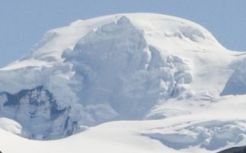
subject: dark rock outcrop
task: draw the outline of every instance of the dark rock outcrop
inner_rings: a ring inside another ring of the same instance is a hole
[[[70,116],[71,107],[67,106],[60,106],[57,102],[53,95],[46,89],[42,85],[32,89],[27,89],[19,91],[18,93],[12,94],[5,92],[0,93],[0,117],[6,117],[14,120],[18,122],[22,125],[23,135],[28,138],[37,139],[54,139],[67,136],[73,134],[77,129],[77,121],[73,120]]]
[[[218,152],[219,153],[246,153],[246,146],[241,146],[243,147],[235,147],[231,148]]]

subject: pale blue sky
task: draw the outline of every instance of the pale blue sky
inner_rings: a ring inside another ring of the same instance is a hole
[[[66,25],[71,22],[78,19],[82,19],[109,14],[117,13],[136,12],[150,12],[168,14],[181,17],[195,21],[202,25],[211,31],[222,44],[228,48],[238,50],[246,50],[246,0],[0,0],[0,66],[1,66],[21,57],[28,54],[33,45],[38,41],[47,30]]]

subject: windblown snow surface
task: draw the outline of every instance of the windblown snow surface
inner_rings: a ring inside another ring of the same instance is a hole
[[[214,153],[229,147],[242,145],[246,144],[246,70],[246,57],[244,53],[229,50],[220,45],[209,31],[195,23],[180,18],[157,14],[139,13],[135,14],[120,14],[73,22],[69,26],[56,29],[47,32],[42,40],[37,44],[29,55],[0,69],[0,150],[5,153],[44,153],[100,153]]]

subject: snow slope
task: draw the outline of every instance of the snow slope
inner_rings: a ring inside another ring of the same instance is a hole
[[[82,151],[91,153],[104,152],[109,152],[130,153],[134,152],[138,153],[192,153],[213,153],[232,146],[244,145],[246,141],[245,128],[246,128],[245,113],[244,97],[238,96],[240,97],[228,97],[210,106],[209,109],[205,108],[198,113],[179,116],[159,120],[139,121],[116,121],[103,124],[89,129],[83,132],[60,140],[44,141],[34,141],[19,137],[7,132],[0,130],[1,140],[1,148],[3,152],[16,153],[20,151],[20,150],[27,153],[33,152],[34,147],[37,151],[37,153],[45,152],[50,153],[57,152],[62,153],[69,152],[78,153]],[[238,109],[227,107],[234,103],[230,100],[235,98],[238,102]]]
[[[133,14],[119,14],[91,19],[75,21],[68,26],[49,31],[28,56],[12,63],[0,69],[0,116],[11,119],[20,123],[0,122],[0,124],[9,125],[15,134],[32,139],[56,139],[66,137],[78,132],[85,131],[76,135],[59,140],[45,141],[34,141],[17,137],[3,131],[0,132],[0,141],[6,139],[2,147],[9,152],[16,152],[20,149],[9,147],[11,142],[15,139],[16,146],[20,145],[24,152],[31,152],[30,145],[35,146],[42,152],[64,152],[74,148],[73,152],[79,151],[96,152],[100,150],[104,152],[115,152],[119,150],[127,152],[213,152],[234,145],[244,144],[245,138],[245,130],[246,122],[244,118],[244,95],[246,91],[244,66],[245,62],[245,54],[228,50],[218,43],[212,34],[200,25],[180,18],[158,14],[137,13]],[[116,122],[120,120],[136,120],[132,121]],[[95,148],[94,144],[100,146]],[[60,144],[65,144],[62,148]]]

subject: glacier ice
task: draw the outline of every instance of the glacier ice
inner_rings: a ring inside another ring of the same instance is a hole
[[[192,146],[198,146],[202,148],[206,148],[208,150],[215,150],[225,147],[223,146],[232,145],[230,146],[236,145],[240,142],[246,139],[245,121],[223,121],[214,120],[210,121],[196,123],[186,123],[183,125],[176,125],[171,131],[167,129],[168,130],[162,129],[154,129],[148,133],[142,134],[156,140],[157,140],[168,146],[179,150],[181,149],[188,148]]]

